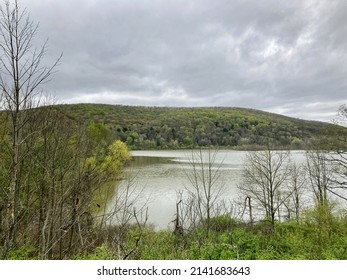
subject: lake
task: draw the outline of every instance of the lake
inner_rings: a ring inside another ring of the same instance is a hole
[[[143,205],[147,205],[149,218],[148,223],[153,225],[157,229],[163,229],[174,226],[172,222],[175,216],[175,212],[178,192],[191,188],[191,184],[188,178],[189,174],[192,174],[192,151],[188,150],[162,150],[158,151],[132,151],[132,155],[133,159],[131,163],[125,170],[124,179],[117,184],[115,193],[108,203],[107,211],[111,211],[117,201],[117,197],[124,195],[128,185],[129,197],[128,204],[134,203],[135,209],[140,209]],[[222,150],[218,150],[214,162],[213,169],[218,170],[219,178],[218,183],[223,189],[223,198],[229,200],[236,200],[239,195],[237,186],[241,183],[242,175],[242,171],[246,157],[246,152],[242,151]],[[290,153],[295,162],[299,162],[303,161],[305,157],[303,152],[295,151]],[[204,163],[208,161],[208,151],[203,151]]]

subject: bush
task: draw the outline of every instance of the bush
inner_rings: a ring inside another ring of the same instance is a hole
[[[35,248],[33,246],[29,245],[24,245],[16,249],[10,250],[8,258],[10,260],[28,260],[37,258],[37,252]]]
[[[209,226],[210,224],[210,229],[216,232],[226,232],[230,231],[238,226],[240,224],[236,220],[232,218],[228,215],[221,215],[223,216],[219,216],[211,218],[210,221]]]

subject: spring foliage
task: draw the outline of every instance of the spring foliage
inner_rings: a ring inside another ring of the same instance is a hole
[[[241,149],[262,149],[270,142],[278,148],[303,149],[305,144],[320,136],[328,128],[336,132],[347,131],[344,128],[321,122],[307,121],[250,109],[221,107],[199,108],[176,108],[110,105],[90,104],[76,104],[72,105],[60,105],[56,108],[72,116],[77,120],[90,122],[103,123],[111,130],[113,135],[133,149],[184,148],[216,146],[231,147]]]

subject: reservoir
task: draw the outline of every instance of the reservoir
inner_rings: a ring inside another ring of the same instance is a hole
[[[107,212],[117,212],[117,208],[127,203],[129,209],[135,208],[138,212],[142,207],[148,208],[148,219],[147,223],[153,226],[156,230],[172,228],[176,210],[176,204],[178,200],[178,194],[183,192],[183,196],[193,187],[191,179],[194,174],[194,165],[197,169],[201,168],[201,164],[206,164],[204,170],[208,169],[208,163],[211,163],[210,170],[217,176],[213,186],[214,190],[219,193],[219,196],[231,204],[241,199],[238,189],[238,185],[242,183],[242,172],[246,159],[247,152],[243,151],[223,150],[213,151],[203,150],[200,159],[200,151],[184,150],[164,150],[154,151],[132,151],[132,161],[125,171],[124,177],[121,181],[117,182],[114,192],[108,200],[107,208]],[[296,162],[303,162],[305,159],[305,153],[300,151],[291,151],[291,158]],[[111,218],[111,223],[117,223],[117,217]]]

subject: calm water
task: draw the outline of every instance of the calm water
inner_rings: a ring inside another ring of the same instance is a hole
[[[127,185],[131,193],[129,203],[134,202],[134,206],[139,210],[145,203],[148,207],[148,212],[149,216],[148,223],[154,225],[156,229],[162,229],[172,226],[171,222],[174,218],[177,193],[191,187],[187,175],[192,169],[191,161],[192,157],[192,151],[172,150],[168,151],[132,151],[133,161],[126,170],[125,175],[126,178],[116,186],[119,194],[124,193]],[[242,171],[246,156],[246,152],[241,151],[219,150],[213,167],[219,168],[220,176],[219,183],[223,190],[223,198],[232,200],[237,199],[238,195],[237,187],[241,180]],[[304,156],[302,152],[292,152],[292,157],[295,161],[299,161],[303,160]],[[117,197],[116,192],[108,205],[109,211],[115,206]],[[207,150],[204,154],[207,158]]]

